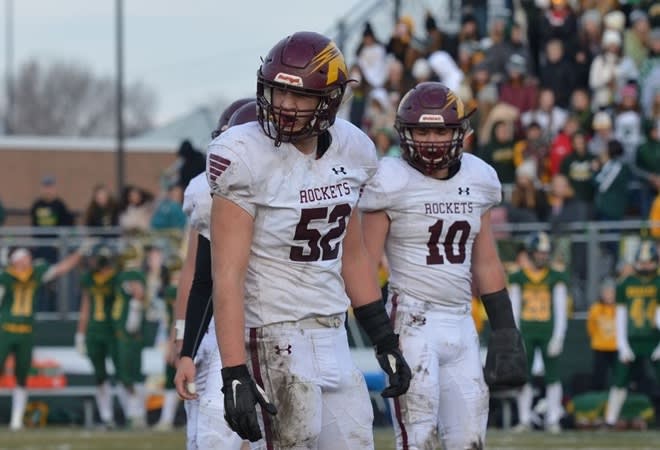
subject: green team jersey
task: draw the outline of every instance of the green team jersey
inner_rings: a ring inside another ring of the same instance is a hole
[[[33,324],[36,300],[36,293],[39,287],[44,283],[43,278],[49,267],[47,264],[38,264],[33,267],[31,271],[24,273],[19,273],[9,268],[4,271],[0,272],[0,324],[5,331],[16,333],[31,333]]]
[[[521,296],[520,328],[524,328],[533,329],[540,332],[552,333],[553,325],[553,307],[552,296],[555,286],[560,283],[568,284],[566,274],[549,268],[546,268],[538,271],[534,271],[523,269],[514,273],[509,276],[509,284],[516,284],[520,286]]]
[[[655,315],[660,289],[660,276],[654,276],[645,278],[634,275],[630,275],[623,280],[617,285],[616,296],[616,300],[617,304],[626,306],[628,314],[627,333],[629,338],[641,338],[654,337],[659,333],[655,325]]]
[[[125,289],[124,284],[133,281],[137,281],[146,286],[145,274],[138,270],[133,269],[129,269],[119,273],[115,280],[115,296],[112,308],[112,321],[115,332],[116,331],[124,332],[129,310],[129,303],[132,297],[130,293]]]
[[[177,292],[177,286],[173,285],[169,285],[164,289],[163,296],[165,303],[168,318],[167,323],[168,329],[171,327],[174,321],[174,308]]]
[[[112,335],[112,323],[111,316],[112,306],[115,296],[115,283],[116,273],[114,270],[103,274],[88,272],[83,275],[81,279],[81,285],[83,290],[88,294],[90,303],[89,318],[87,333],[97,335]]]

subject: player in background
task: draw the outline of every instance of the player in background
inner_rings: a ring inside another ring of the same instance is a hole
[[[166,258],[163,264],[162,277],[161,286],[162,284],[161,297],[165,303],[167,322],[168,329],[173,328],[174,316],[174,310],[181,270],[184,263],[179,256],[175,254],[170,254]],[[173,427],[174,421],[179,402],[179,398],[176,391],[174,383],[174,379],[176,367],[166,360],[165,373],[164,398],[159,421],[154,427],[157,431],[170,431]]]
[[[619,360],[615,370],[615,377],[613,385],[610,389],[605,416],[606,425],[611,428],[616,424],[622,407],[626,399],[631,368],[635,365],[642,365],[649,358],[656,371],[656,379],[660,379],[660,308],[658,308],[658,299],[660,295],[660,277],[658,273],[658,252],[654,241],[643,240],[636,253],[633,273],[618,283],[616,291],[616,336],[618,356]]]
[[[352,361],[344,321],[349,306],[375,346],[378,361],[390,378],[384,396],[397,396],[407,391],[410,375],[382,301],[376,276],[363,243],[357,206],[361,188],[375,172],[378,162],[373,142],[351,123],[336,118],[349,77],[341,52],[331,40],[314,32],[297,32],[279,41],[263,60],[257,76],[258,122],[230,128],[208,146],[207,174],[213,198],[211,218],[211,246],[213,265],[214,320],[221,355],[225,416],[231,428],[250,441],[264,440],[253,448],[373,449],[373,413],[364,378]],[[262,417],[257,416],[256,403],[261,407]]]
[[[209,224],[210,225],[211,196],[205,174],[201,174],[192,180],[184,194],[184,210],[189,218],[191,239],[195,238],[195,242],[190,244],[184,265],[191,264],[189,275],[190,279],[189,295],[186,299],[185,317],[180,354],[175,382],[179,394],[188,404],[197,406],[186,409],[190,414],[194,414],[194,421],[187,424],[188,448],[221,449],[232,450],[241,448],[243,440],[229,428],[224,418],[224,409],[219,376],[221,366],[214,326],[209,327],[212,317],[211,302],[212,286]],[[218,128],[211,134],[215,138],[228,127],[256,120],[256,101],[247,99],[234,102],[228,109],[233,111],[228,121],[223,120],[224,112],[219,121]],[[192,385],[196,387],[191,391],[187,388]],[[237,108],[233,108],[237,104],[241,105]]]
[[[117,272],[114,250],[105,244],[99,243],[92,248],[91,254],[87,259],[88,271],[83,274],[81,281],[82,294],[79,319],[75,339],[75,347],[80,354],[88,357],[93,367],[96,389],[95,397],[102,425],[109,429],[114,428],[112,389],[106,365],[107,358],[111,358],[116,368],[118,364],[116,342],[111,317],[112,304],[115,298],[115,280]]]
[[[419,83],[404,96],[398,108],[395,126],[399,134],[403,158],[386,157],[381,159],[378,171],[365,188],[360,204],[363,213],[363,235],[374,265],[386,254],[390,269],[389,290],[390,315],[399,336],[402,351],[414,371],[408,393],[392,400],[392,412],[398,449],[440,448],[451,450],[484,448],[488,411],[489,394],[479,353],[479,340],[471,314],[473,283],[482,300],[493,328],[486,372],[497,371],[489,380],[494,385],[516,386],[524,383],[526,375],[524,348],[514,320],[503,267],[498,255],[490,224],[490,209],[501,202],[501,187],[495,171],[480,159],[462,151],[463,140],[469,131],[469,113],[455,93],[439,82]]]
[[[545,417],[545,429],[553,434],[561,431],[559,422],[562,412],[562,387],[559,375],[559,358],[562,352],[567,325],[568,278],[566,274],[550,267],[551,241],[547,233],[539,232],[531,234],[526,243],[526,250],[529,257],[529,266],[509,275],[509,287],[514,307],[514,313],[519,324],[527,352],[528,366],[531,370],[535,349],[541,350],[545,372],[547,411]],[[531,383],[526,383],[518,396],[519,423],[514,430],[520,432],[530,430],[533,398],[533,391]]]
[[[10,423],[10,430],[20,430],[23,426],[23,418],[27,401],[26,381],[31,364],[34,339],[34,317],[38,291],[41,286],[65,274],[74,268],[91,246],[91,242],[84,242],[79,249],[53,265],[42,263],[34,263],[31,252],[25,248],[16,248],[10,254],[8,266],[0,272],[0,371],[4,366],[7,357],[11,352],[15,358],[15,372],[17,384],[12,393],[12,403]]]
[[[117,355],[118,367],[116,368],[118,381],[123,385],[127,394],[125,411],[127,411],[127,425],[131,428],[144,428],[146,424],[145,395],[142,370],[142,352],[144,345],[145,317],[145,311],[147,307],[146,284],[145,275],[141,269],[143,261],[143,249],[137,241],[125,241],[120,256],[121,269],[116,278],[116,293],[112,308],[112,315],[113,327],[117,344]]]

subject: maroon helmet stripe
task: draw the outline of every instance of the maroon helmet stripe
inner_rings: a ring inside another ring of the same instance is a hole
[[[262,379],[261,370],[258,353],[257,334],[257,328],[250,328],[249,335],[249,346],[253,375],[256,383],[266,389]],[[264,438],[266,442],[266,450],[274,450],[271,424],[269,415],[262,407],[262,416],[264,427]]]
[[[409,444],[407,431],[404,423],[402,419],[401,408],[400,404],[399,397],[393,399],[395,414],[396,419],[398,424],[401,431],[401,438],[402,450],[409,450]],[[392,324],[394,325],[396,318],[397,309],[398,305],[398,294],[394,294],[391,299],[392,305],[390,316]]]

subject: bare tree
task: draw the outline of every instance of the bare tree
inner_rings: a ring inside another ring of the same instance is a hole
[[[15,134],[73,136],[113,136],[116,131],[116,84],[112,78],[95,76],[86,66],[77,63],[55,62],[47,67],[32,59],[21,66],[13,84],[14,96],[14,105],[8,132]],[[124,110],[125,132],[127,136],[134,136],[152,128],[156,100],[156,96],[152,89],[139,81],[125,87],[124,98]]]

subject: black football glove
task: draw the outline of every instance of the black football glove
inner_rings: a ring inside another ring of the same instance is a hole
[[[385,398],[396,397],[406,393],[409,387],[412,375],[411,370],[398,347],[398,336],[393,333],[394,343],[389,349],[385,350],[377,346],[377,352],[376,357],[381,367],[388,376],[389,385],[381,392],[381,396]]]
[[[496,292],[482,296],[481,298],[489,318],[491,329],[484,373],[484,377],[491,390],[500,390],[520,387],[526,383],[528,378],[527,357],[521,335],[515,323],[510,299],[506,288]]]
[[[409,367],[398,346],[398,337],[394,332],[391,322],[384,307],[383,300],[379,300],[353,309],[357,321],[369,337],[376,349],[376,357],[381,367],[388,376],[389,385],[380,393],[384,397],[394,397],[407,393],[412,375]]]
[[[257,403],[272,416],[278,413],[275,406],[267,400],[264,390],[253,380],[245,364],[237,366],[222,368],[221,372],[223,381],[222,391],[224,395],[225,418],[230,428],[242,438],[255,442],[263,437],[260,429],[255,406]]]
[[[484,374],[486,382],[492,390],[500,390],[514,388],[524,385],[527,381],[527,359],[525,350],[520,333],[517,328],[505,328],[492,331],[489,340]]]

